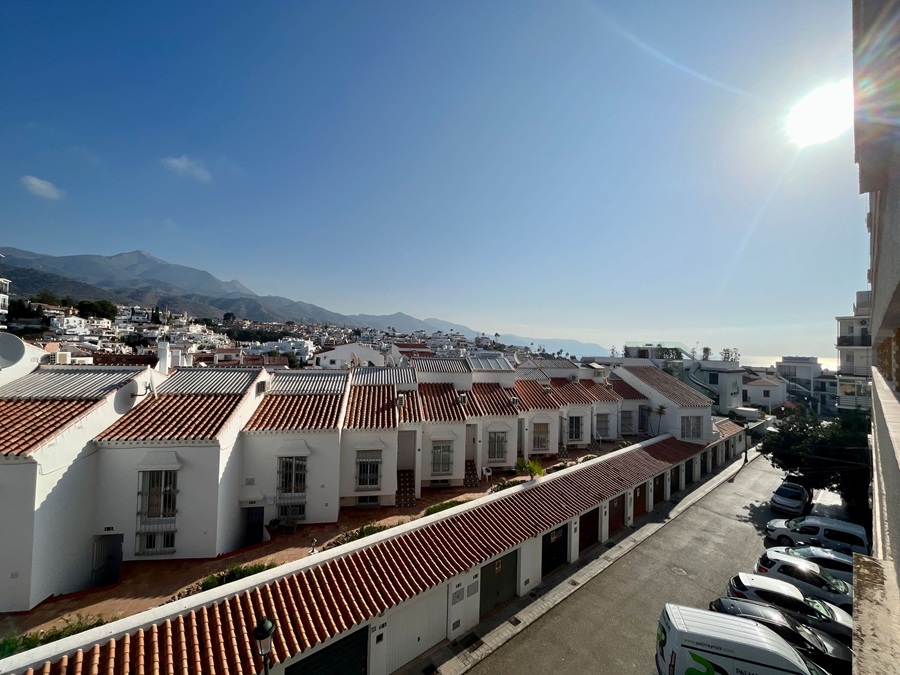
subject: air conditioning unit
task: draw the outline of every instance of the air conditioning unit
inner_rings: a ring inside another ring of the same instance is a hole
[[[867,320],[860,320],[860,325],[867,325]]]
[[[551,394],[551,387],[548,385],[544,385],[543,389],[544,389],[545,394]]]
[[[578,380],[578,376],[576,374],[572,374],[568,376],[569,381],[574,382],[575,382]]]
[[[519,397],[517,396],[512,396],[510,400],[513,406],[518,406],[519,404]]]
[[[51,354],[51,362],[57,364],[63,365],[67,365],[71,364],[71,353],[64,351],[59,351]]]
[[[403,393],[398,393],[396,403],[397,407],[403,407],[405,403],[405,394]]]
[[[467,404],[467,392],[461,392],[458,397],[458,402],[460,406],[466,406]]]

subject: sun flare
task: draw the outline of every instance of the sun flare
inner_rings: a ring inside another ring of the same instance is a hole
[[[800,147],[822,143],[838,137],[851,127],[853,120],[853,91],[851,82],[847,80],[820,87],[795,104],[787,116],[786,125],[786,132],[791,141]]]

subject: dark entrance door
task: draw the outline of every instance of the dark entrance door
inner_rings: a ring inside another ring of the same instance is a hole
[[[481,571],[480,620],[493,610],[515,596],[517,588],[518,550],[509,553],[499,559],[482,566]]]
[[[665,474],[661,474],[653,479],[653,502],[654,506],[660,503],[664,500],[664,496]]]
[[[719,453],[717,448],[713,448],[715,449],[710,450],[711,463],[713,468],[719,467]]]
[[[625,496],[621,495],[609,501],[609,513],[608,534],[611,537],[620,531],[625,527]]]
[[[641,484],[634,489],[633,510],[633,519],[635,520],[645,514],[647,510],[646,503],[646,484]]]
[[[708,452],[704,452],[701,456],[701,477],[707,475],[709,472],[709,456]]]
[[[583,552],[589,547],[599,541],[599,533],[600,511],[598,507],[582,515],[579,521],[579,553]]]
[[[543,535],[542,546],[542,578],[555,570],[563,564],[567,562],[568,538],[568,524],[565,524],[548,533]]]
[[[117,583],[120,577],[120,570],[123,554],[124,534],[101,535],[95,539],[93,555],[92,580],[92,586],[97,587]]]
[[[264,507],[250,507],[245,509],[246,513],[245,522],[244,539],[243,546],[250,546],[263,542],[264,520]]]
[[[285,669],[285,675],[363,675],[367,674],[368,628],[364,627],[316,653]]]

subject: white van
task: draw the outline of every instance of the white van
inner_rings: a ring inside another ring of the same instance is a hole
[[[659,675],[695,675],[699,673],[713,675],[827,675],[823,670],[802,656],[777,634],[758,623],[742,618],[699,609],[670,604],[666,604],[660,616],[657,637],[656,664]]]
[[[768,522],[766,528],[766,536],[776,541],[783,546],[794,546],[803,543],[837,550],[842,552],[868,554],[869,544],[865,528],[859,525],[836,519],[818,516],[796,517],[790,520],[776,519]]]

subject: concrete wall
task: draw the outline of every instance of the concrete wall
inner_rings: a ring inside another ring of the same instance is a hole
[[[465,474],[466,434],[466,423],[449,423],[435,422],[423,424],[422,443],[422,480],[450,480],[452,485],[461,485]],[[446,436],[452,436],[453,451],[452,474],[432,474],[432,453],[433,443],[445,442]]]
[[[32,564],[34,551],[35,521],[35,501],[38,464],[32,459],[21,459],[0,457],[0,495],[2,499],[3,516],[0,520],[0,539],[4,544],[0,549],[0,612],[23,611],[33,607],[31,599]]]
[[[340,466],[340,497],[342,505],[355,505],[357,497],[370,496],[379,496],[381,505],[391,505],[395,503],[397,484],[397,448],[398,438],[396,429],[377,430],[372,428],[363,430],[345,430],[341,433]],[[380,489],[356,491],[356,458],[358,450],[376,449],[372,446],[377,446],[381,451]]]
[[[524,455],[527,459],[530,455],[533,447],[533,438],[534,434],[533,425],[536,423],[548,424],[548,454],[554,454],[558,451],[559,439],[559,415],[557,410],[532,410],[527,412],[523,415],[525,422],[523,443]]]

